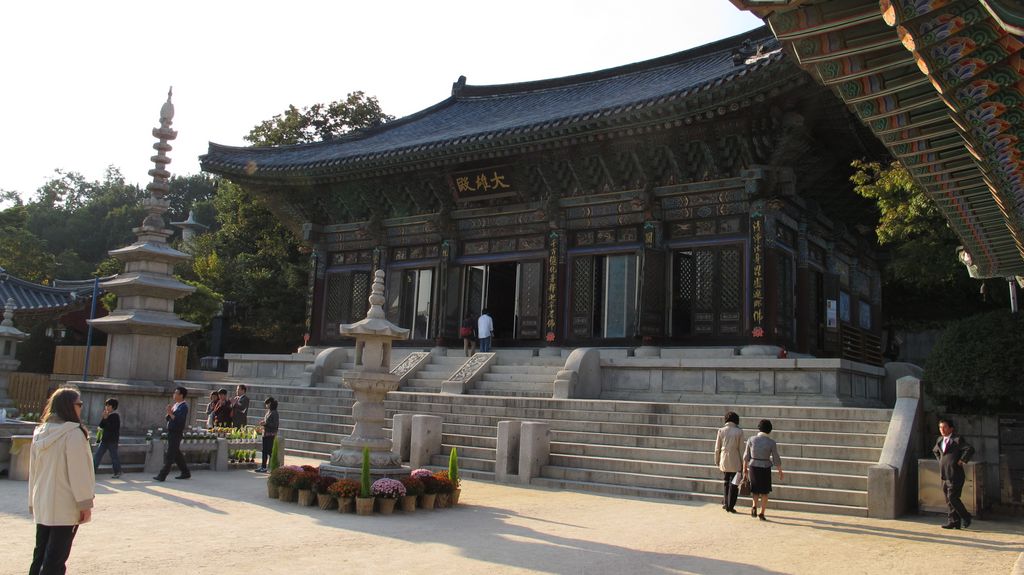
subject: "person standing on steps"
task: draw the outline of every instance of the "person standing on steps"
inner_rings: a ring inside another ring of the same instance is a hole
[[[747,441],[743,455],[744,467],[744,474],[749,478],[752,501],[751,516],[766,522],[765,512],[768,501],[768,494],[772,492],[771,469],[773,465],[778,468],[780,482],[784,479],[784,475],[778,449],[777,444],[769,435],[773,429],[771,421],[763,418],[757,426],[759,432]],[[760,514],[756,511],[760,500]]]
[[[933,453],[939,462],[942,487],[948,507],[947,523],[942,526],[943,529],[955,529],[968,528],[972,521],[972,517],[966,509],[961,500],[961,496],[966,477],[964,467],[969,461],[974,451],[973,447],[961,436],[956,433],[954,424],[951,419],[944,418],[939,420],[938,428],[940,435],[933,449]]]
[[[236,387],[236,395],[231,401],[231,415],[233,427],[238,428],[244,427],[247,423],[247,412],[249,407],[250,401],[247,395],[247,386],[241,384]]]
[[[460,327],[460,336],[463,340],[464,344],[464,353],[467,358],[476,353],[476,343],[477,339],[476,332],[477,323],[471,313],[467,313],[464,318]]]
[[[736,513],[735,508],[738,496],[739,487],[733,483],[733,479],[743,467],[743,432],[739,425],[739,417],[735,412],[729,411],[724,416],[725,425],[718,430],[714,451],[716,464],[723,473],[724,487],[723,507],[727,512]]]
[[[175,479],[189,479],[191,474],[180,448],[181,443],[188,419],[189,407],[185,400],[188,392],[185,387],[179,386],[174,389],[172,396],[175,403],[167,406],[167,415],[166,413],[168,443],[164,458],[164,465],[157,475],[152,478],[160,482],[164,482],[170,471],[172,464],[176,464],[180,473]]]
[[[494,329],[493,320],[489,314],[489,310],[485,307],[477,321],[477,335],[479,339],[479,351],[483,353],[490,352],[491,348],[492,338]]]

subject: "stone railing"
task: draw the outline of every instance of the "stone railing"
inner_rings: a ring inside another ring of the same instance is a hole
[[[878,464],[869,467],[868,478],[868,515],[872,517],[892,519],[902,515],[916,498],[915,492],[917,452],[915,448],[919,443],[919,428],[922,417],[921,381],[914,377],[906,376],[897,380],[896,401]]]
[[[470,358],[443,383],[441,392],[447,394],[464,394],[489,368],[496,361],[497,355],[492,352],[485,353],[479,352]]]

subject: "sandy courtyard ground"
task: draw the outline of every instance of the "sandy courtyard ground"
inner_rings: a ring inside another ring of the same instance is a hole
[[[144,474],[129,474],[117,481],[100,475],[93,522],[80,528],[67,568],[71,575],[162,574],[278,574],[446,573],[745,574],[805,573],[825,575],[951,572],[992,575],[1009,574],[1024,548],[1024,525],[1008,521],[977,521],[969,531],[941,530],[935,516],[889,521],[770,510],[770,522],[760,522],[745,514],[726,514],[718,505],[624,498],[464,481],[461,504],[457,509],[366,517],[283,503],[266,498],[265,476],[246,471],[218,472],[198,471],[191,480],[156,483]],[[35,531],[27,511],[27,483],[0,479],[0,573],[27,573]]]

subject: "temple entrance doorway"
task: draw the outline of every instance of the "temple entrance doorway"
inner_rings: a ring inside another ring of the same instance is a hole
[[[494,339],[499,340],[534,339],[539,337],[539,313],[541,262],[501,262],[467,266],[463,304],[464,312],[479,316],[483,309],[488,309],[494,323]]]

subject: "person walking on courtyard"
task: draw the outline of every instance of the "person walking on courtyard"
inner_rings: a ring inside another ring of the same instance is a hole
[[[485,307],[477,321],[477,335],[479,339],[479,351],[485,353],[490,352],[493,333],[494,329],[493,320],[489,314],[489,310]]]
[[[215,414],[219,396],[216,390],[210,392],[209,402],[206,407],[207,423],[207,429],[215,427]]]
[[[29,474],[29,509],[36,526],[36,541],[29,575],[63,574],[79,524],[90,522],[95,494],[94,489],[95,479],[87,431],[81,421],[82,402],[79,392],[73,388],[64,387],[56,390],[47,401],[42,416],[43,423],[35,429],[31,450],[31,460]]]
[[[115,398],[108,398],[105,402],[101,420],[99,427],[102,432],[93,459],[94,474],[97,471],[105,453],[109,453],[113,469],[112,478],[119,478],[121,474],[121,468],[118,451],[120,428],[120,419],[117,410],[120,402]]]
[[[246,394],[248,388],[243,384],[236,386],[236,395],[231,401],[231,413],[232,423],[235,428],[239,428],[244,427],[247,423],[247,413],[250,401]]]
[[[476,353],[476,322],[473,317],[472,313],[467,313],[462,322],[460,329],[460,336],[463,340],[464,344],[464,353],[467,358]]]
[[[180,448],[181,443],[188,419],[189,408],[185,399],[188,392],[186,388],[179,386],[174,389],[173,395],[174,405],[168,405],[166,414],[168,443],[164,458],[164,465],[157,475],[152,478],[161,482],[165,481],[170,471],[172,464],[176,464],[180,473],[175,479],[189,479],[191,474]]]
[[[968,463],[974,451],[973,447],[961,436],[955,432],[955,426],[952,420],[944,418],[939,420],[938,428],[940,435],[933,449],[933,453],[939,462],[942,487],[948,507],[947,523],[942,525],[942,529],[955,529],[968,528],[972,521],[972,517],[960,499],[965,480],[964,464]]]
[[[733,480],[736,475],[743,467],[743,432],[739,425],[739,417],[735,412],[729,411],[724,415],[725,425],[718,430],[714,449],[715,461],[719,468],[723,472],[724,486],[723,509],[734,514],[738,495],[738,485],[734,484]]]
[[[744,469],[744,475],[749,478],[752,501],[751,516],[759,518],[765,522],[765,512],[768,501],[768,495],[772,490],[772,484],[770,472],[773,465],[778,468],[780,481],[785,479],[779,454],[777,444],[769,435],[772,431],[773,427],[770,420],[762,419],[757,426],[759,432],[747,441],[743,455]],[[758,515],[758,504],[760,500],[760,512]]]
[[[268,397],[264,403],[266,411],[261,423],[263,427],[262,452],[262,462],[260,467],[255,470],[258,472],[267,472],[268,458],[272,455],[273,445],[278,432],[279,426],[278,401],[272,397]]]

